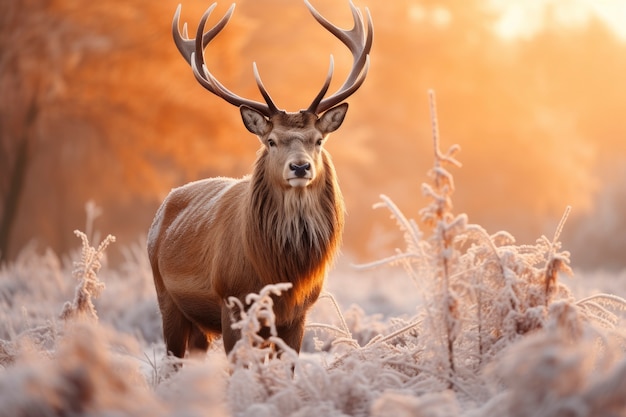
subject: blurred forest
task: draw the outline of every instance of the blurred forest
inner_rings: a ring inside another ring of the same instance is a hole
[[[503,228],[530,242],[543,233],[551,235],[566,205],[574,208],[561,240],[573,254],[573,267],[618,268],[626,266],[626,129],[623,112],[626,96],[626,42],[593,14],[571,25],[558,19],[558,0],[547,1],[537,16],[541,24],[531,35],[503,37],[497,30],[506,6],[486,1],[400,0],[396,1],[358,0],[356,6],[369,7],[376,27],[370,72],[364,85],[351,99],[347,121],[326,145],[333,156],[348,209],[343,252],[360,261],[390,253],[398,243],[397,229],[386,213],[370,209],[384,192],[408,215],[425,205],[419,187],[432,160],[427,89],[436,90],[442,142],[461,144],[462,171],[456,174],[455,209],[493,233]],[[178,0],[115,0],[104,3],[75,0],[9,0],[0,5],[0,257],[11,260],[30,241],[63,252],[77,245],[72,230],[85,227],[85,202],[93,201],[104,210],[95,228],[116,235],[122,247],[144,236],[163,197],[171,188],[204,176],[242,176],[250,171],[259,142],[243,128],[237,109],[207,92],[198,83],[172,43],[170,25]],[[216,77],[237,94],[260,100],[251,70],[255,60],[266,86],[279,106],[293,112],[307,106],[323,82],[331,53],[336,62],[333,90],[343,82],[351,64],[350,52],[316,23],[300,0],[240,0],[229,25],[210,46],[205,58]],[[349,8],[336,0],[315,0],[311,3],[326,17],[344,27],[351,24]],[[184,2],[181,20],[189,22],[191,33],[209,2],[192,0]],[[211,22],[224,14],[230,2],[219,3]]]

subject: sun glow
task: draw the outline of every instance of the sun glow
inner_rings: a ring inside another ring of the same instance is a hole
[[[621,39],[626,41],[626,2],[618,0],[491,0],[491,5],[501,14],[495,25],[495,31],[501,36],[506,39],[530,37],[547,24],[554,23],[566,26],[585,25],[591,18],[596,18],[606,23],[611,30]]]

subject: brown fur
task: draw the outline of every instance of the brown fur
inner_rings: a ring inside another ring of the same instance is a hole
[[[182,358],[187,349],[205,351],[215,337],[222,333],[227,354],[240,336],[231,327],[231,313],[225,305],[227,298],[233,296],[243,300],[247,294],[260,291],[265,285],[288,281],[294,285],[288,292],[276,298],[274,307],[278,334],[289,346],[299,351],[303,334],[305,315],[320,293],[327,267],[338,250],[344,223],[344,207],[330,155],[317,143],[341,125],[348,105],[344,104],[327,111],[320,117],[308,112],[292,113],[281,112],[268,119],[251,109],[242,108],[244,123],[249,130],[258,135],[263,144],[251,175],[242,179],[216,178],[197,181],[172,190],[159,209],[149,232],[148,250],[163,321],[163,331],[168,352]],[[291,186],[284,176],[291,162],[298,164],[311,162],[313,177],[306,186]]]

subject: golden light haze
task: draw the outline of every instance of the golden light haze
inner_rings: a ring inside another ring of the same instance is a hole
[[[623,40],[626,40],[626,4],[621,0],[491,0],[491,4],[498,10],[499,14],[495,27],[496,33],[505,38],[530,38],[543,29],[546,24],[555,24],[563,26],[578,26],[588,24],[591,19],[598,19],[608,26],[610,30]]]
[[[625,8],[620,1],[519,1],[357,0],[355,5],[370,8],[375,29],[370,72],[362,88],[351,98],[347,120],[326,145],[333,156],[348,209],[343,253],[364,262],[391,253],[402,237],[387,213],[370,209],[381,193],[390,196],[407,216],[416,218],[424,202],[419,189],[433,163],[427,89],[436,90],[442,147],[460,144],[462,168],[453,170],[457,189],[454,198],[455,209],[492,232],[510,230],[522,243],[553,232],[566,205],[574,206],[562,239],[576,267],[623,267],[626,263],[626,125],[624,119],[626,59]],[[95,229],[118,236],[119,247],[137,241],[146,231],[161,200],[170,188],[206,176],[249,174],[259,143],[241,124],[238,110],[200,87],[172,42],[170,24],[178,0],[154,2],[147,0],[110,1],[104,4],[74,0],[32,0],[0,4],[0,92],[0,216],[6,257],[13,258],[31,239],[62,252],[78,245],[71,231],[85,228],[84,204],[91,199],[104,210]],[[295,0],[239,0],[232,20],[207,51],[206,60],[215,76],[235,93],[260,101],[252,73],[252,62],[257,62],[262,79],[278,106],[292,112],[306,107],[322,85],[331,53],[336,61],[332,90],[340,87],[352,61],[347,49],[314,21],[301,1]],[[352,23],[348,5],[336,0],[316,0],[311,3],[327,18],[344,27]],[[183,3],[181,18],[193,34],[200,17],[210,2],[190,0]],[[211,22],[224,15],[230,3],[220,1]]]

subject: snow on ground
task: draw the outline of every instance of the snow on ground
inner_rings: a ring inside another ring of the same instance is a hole
[[[210,416],[231,415],[254,416],[272,415],[379,416],[626,415],[626,363],[622,299],[606,297],[579,306],[575,301],[604,292],[626,297],[626,273],[586,272],[569,277],[559,273],[561,285],[547,305],[521,307],[525,296],[537,290],[522,279],[532,280],[530,266],[512,262],[509,279],[518,279],[510,289],[520,306],[515,313],[482,308],[482,325],[489,326],[491,313],[499,324],[482,330],[482,354],[476,345],[478,333],[475,319],[456,316],[458,329],[453,341],[456,368],[451,372],[446,348],[447,338],[437,305],[437,286],[424,281],[423,288],[401,266],[384,266],[361,271],[342,261],[328,275],[326,293],[312,309],[303,352],[299,358],[264,361],[265,352],[248,345],[257,365],[229,363],[219,343],[203,358],[189,358],[177,373],[165,357],[158,310],[150,272],[141,244],[127,250],[127,262],[116,271],[105,266],[94,277],[105,285],[100,297],[92,299],[98,319],[60,320],[65,303],[75,299],[77,272],[70,260],[26,248],[19,259],[0,271],[0,415],[111,415],[151,415]],[[457,307],[465,316],[476,315],[476,296],[467,301],[466,287],[455,289]],[[499,248],[501,263],[508,256],[523,256],[524,262],[533,262],[538,254],[523,248],[504,245]],[[486,288],[483,295],[497,302],[497,294]],[[296,363],[295,377],[290,374],[291,363]],[[489,271],[494,265],[481,265]],[[81,259],[80,251],[73,258]]]

